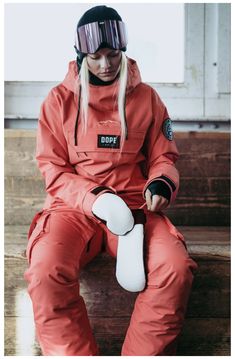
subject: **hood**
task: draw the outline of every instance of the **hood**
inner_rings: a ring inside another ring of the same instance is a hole
[[[117,95],[118,89],[118,80],[112,84],[107,86],[103,86],[89,85],[90,97],[90,105],[98,108],[101,104],[103,109],[107,109],[114,108],[114,103],[115,95]],[[70,61],[68,71],[63,82],[63,84],[68,90],[72,92],[78,97],[79,91],[79,87],[80,83],[78,74],[78,70],[76,61]],[[132,59],[127,57],[128,61],[128,77],[126,94],[131,93],[136,86],[141,83],[141,78],[139,70],[136,61]]]

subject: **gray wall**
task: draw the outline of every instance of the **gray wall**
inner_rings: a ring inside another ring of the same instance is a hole
[[[176,84],[166,84],[150,83],[158,92],[166,104],[173,120],[176,130],[197,130],[228,131],[230,127],[230,99],[231,59],[230,55],[231,49],[231,36],[230,32],[231,24],[231,13],[230,4],[222,4],[218,3],[214,4],[197,3],[197,4],[185,4],[185,79],[184,83]],[[5,82],[5,117],[6,127],[25,128],[32,128],[36,127],[37,119],[41,103],[47,94],[51,87],[55,86],[56,82]]]

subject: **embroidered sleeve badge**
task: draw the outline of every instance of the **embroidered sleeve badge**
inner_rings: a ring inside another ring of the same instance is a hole
[[[173,139],[172,121],[170,118],[169,118],[168,118],[164,120],[162,127],[162,131],[165,137],[170,141],[174,140]]]

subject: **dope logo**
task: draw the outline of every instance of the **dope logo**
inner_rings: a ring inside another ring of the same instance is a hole
[[[98,135],[98,139],[97,144],[98,148],[120,148],[120,136],[118,135]]]

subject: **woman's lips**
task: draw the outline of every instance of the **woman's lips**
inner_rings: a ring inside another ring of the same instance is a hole
[[[112,71],[108,72],[100,73],[101,76],[109,76],[113,74],[114,74],[115,71]]]

